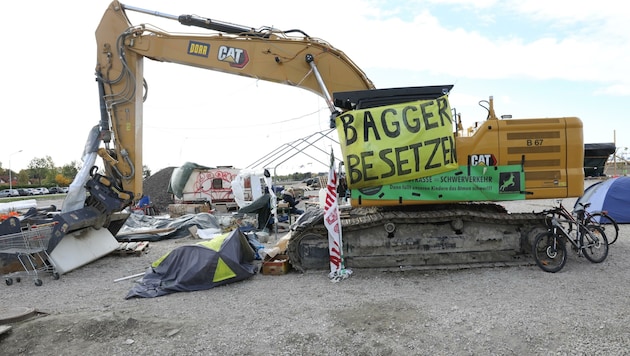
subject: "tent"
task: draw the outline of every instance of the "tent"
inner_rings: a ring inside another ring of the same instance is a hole
[[[586,189],[583,196],[576,201],[574,208],[578,208],[582,204],[590,203],[591,204],[586,211],[592,212],[604,210],[608,211],[608,214],[619,223],[630,223],[630,177],[619,177],[612,178],[593,184]]]
[[[255,255],[246,237],[238,228],[229,233],[191,245],[180,246],[158,259],[148,268],[140,282],[131,289],[125,298],[142,297],[148,298],[161,296],[177,292],[186,292],[210,289],[214,287],[247,279],[256,273],[256,268],[253,262]]]

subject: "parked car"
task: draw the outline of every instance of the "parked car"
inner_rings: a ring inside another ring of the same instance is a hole
[[[38,195],[45,195],[50,193],[48,189],[44,187],[40,187],[38,188],[34,188],[34,192],[40,192],[36,194]]]
[[[306,184],[308,186],[312,188],[319,188],[319,182],[320,182],[318,177],[314,177],[312,178],[308,178],[303,180],[302,182]]]
[[[31,188],[20,188],[16,189],[18,190],[20,196],[28,196],[33,195],[31,190],[29,189]]]
[[[62,193],[68,193],[69,189],[69,187],[63,187],[59,188],[62,190]]]
[[[62,188],[58,187],[52,187],[48,189],[50,194],[56,194],[63,193]]]
[[[16,189],[5,189],[1,191],[0,192],[0,197],[15,197],[20,196],[20,194],[18,190]]]

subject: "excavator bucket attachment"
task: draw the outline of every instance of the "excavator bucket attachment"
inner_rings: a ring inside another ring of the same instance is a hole
[[[79,209],[59,214],[53,218],[54,227],[48,246],[48,253],[60,274],[68,272],[104,256],[115,250],[119,245],[115,235],[131,213],[122,211],[132,203],[132,194],[117,188],[106,177],[93,173],[91,178],[84,187],[89,191],[89,196],[84,207]]]
[[[48,248],[50,256],[59,273],[64,274],[107,255],[117,249],[119,245],[115,235],[128,217],[130,213],[116,213],[111,215],[108,228],[95,228],[95,221],[103,217],[96,209],[89,207],[72,212],[60,214],[53,219],[55,223]]]
[[[64,274],[98,259],[112,252],[118,248],[119,243],[109,230],[105,229],[96,229],[89,227],[65,236],[56,246],[54,250],[49,254],[59,274]]]

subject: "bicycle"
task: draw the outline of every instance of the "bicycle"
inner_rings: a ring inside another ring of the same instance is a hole
[[[606,210],[601,211],[589,212],[588,209],[591,203],[577,203],[578,207],[570,212],[566,209],[562,203],[560,199],[556,201],[558,204],[558,215],[561,219],[561,221],[567,223],[569,232],[573,230],[574,226],[573,220],[575,220],[579,215],[585,225],[595,225],[600,227],[605,233],[608,240],[608,244],[611,245],[616,242],[619,232],[619,226],[615,219],[610,216]],[[613,228],[606,228],[610,225]]]
[[[590,224],[596,225],[602,228],[606,234],[608,240],[608,244],[610,245],[614,244],[617,240],[619,232],[619,227],[617,221],[608,214],[607,211],[596,211],[591,213],[587,211],[587,207],[591,204],[589,203],[585,204],[579,203],[579,207],[576,209],[574,209],[574,213],[580,210],[584,210],[585,214],[584,219]],[[613,228],[607,228],[610,224]]]
[[[548,230],[537,235],[532,246],[532,253],[536,263],[543,271],[553,273],[560,271],[566,263],[567,257],[567,249],[566,242],[568,241],[579,256],[583,256],[592,263],[600,263],[604,261],[608,254],[608,242],[604,230],[600,227],[596,225],[584,224],[584,214],[578,211],[576,218],[572,215],[566,216],[566,210],[561,207],[556,207],[552,209],[543,211],[546,216],[545,220],[548,226]],[[575,230],[569,230],[562,225],[567,222],[571,226],[576,226]],[[561,217],[568,218],[565,220]]]

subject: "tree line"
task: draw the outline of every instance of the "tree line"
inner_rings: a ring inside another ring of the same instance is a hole
[[[12,186],[15,188],[33,186],[69,186],[76,176],[82,167],[82,162],[78,161],[72,161],[71,163],[61,166],[56,166],[53,160],[49,155],[41,158],[33,158],[29,163],[27,168],[19,171],[11,170],[11,176],[13,180]],[[294,173],[275,177],[278,181],[288,180],[298,181],[326,173],[296,172]],[[0,189],[5,189],[9,187],[8,181],[9,177],[9,168],[4,166],[0,160],[0,177],[5,183],[0,183]],[[145,165],[143,168],[143,178],[148,178],[151,174],[151,170]]]
[[[26,169],[23,169],[17,172],[12,169],[10,174],[13,181],[13,186],[18,187],[35,185],[40,186],[68,186],[75,178],[82,166],[81,162],[77,161],[73,161],[69,164],[59,167],[55,165],[53,160],[49,155],[42,158],[33,158],[29,163]],[[6,183],[8,189],[9,169],[0,162],[0,175]]]

